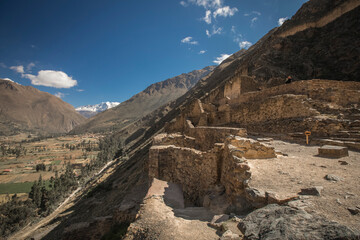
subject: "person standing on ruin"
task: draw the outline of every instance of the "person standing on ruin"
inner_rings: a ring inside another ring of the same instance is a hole
[[[288,76],[285,83],[288,84],[290,84],[292,81],[292,77],[290,76]]]

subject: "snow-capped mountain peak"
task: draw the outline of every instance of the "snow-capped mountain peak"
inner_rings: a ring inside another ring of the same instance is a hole
[[[98,104],[92,105],[81,106],[76,108],[75,110],[86,117],[89,117],[94,115],[98,113],[114,107],[120,104],[120,102],[112,102],[106,101],[108,102],[103,102]]]
[[[86,111],[97,112],[101,112],[105,110],[109,109],[116,106],[120,104],[120,102],[112,102],[106,101],[108,102],[103,102],[98,104],[92,105],[81,106],[77,108],[76,107],[76,111]]]

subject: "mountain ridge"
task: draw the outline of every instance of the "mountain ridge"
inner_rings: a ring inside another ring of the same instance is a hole
[[[12,81],[0,79],[0,133],[4,135],[13,134],[24,131],[44,133],[64,133],[73,129],[73,127],[83,122],[85,118],[76,112],[73,106],[57,97],[46,92],[43,92],[31,86],[24,86]]]
[[[184,94],[202,78],[210,73],[215,67],[213,66],[209,66],[199,70],[195,70],[191,72],[182,74],[166,80],[152,84],[142,91],[136,94],[116,107],[104,111],[89,119],[83,124],[75,128],[71,133],[98,132],[117,130],[121,129],[150,113],[159,107],[171,101]]]

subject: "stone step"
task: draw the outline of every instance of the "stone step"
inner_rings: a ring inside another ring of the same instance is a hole
[[[330,139],[338,141],[343,141],[356,142],[360,142],[360,138],[356,138],[344,137],[330,137]]]
[[[360,140],[360,132],[354,131],[350,132],[344,131],[340,131],[342,132],[338,132],[332,135],[332,137],[345,138],[356,138],[354,139],[359,138]]]
[[[318,149],[318,155],[323,157],[338,158],[349,156],[347,147],[339,146],[328,145],[324,145]]]
[[[294,133],[289,133],[288,135],[292,137],[299,138],[304,138],[305,136],[305,134],[301,132],[296,132]]]
[[[311,142],[313,144],[326,145],[341,146],[345,146],[349,148],[349,149],[356,150],[360,150],[360,144],[359,142],[343,141],[336,140],[330,139],[312,139]]]
[[[354,129],[348,130],[340,131],[337,133],[351,133],[349,134],[353,133],[356,134],[360,134],[360,127],[359,130],[352,130]]]
[[[344,118],[352,120],[360,120],[360,114],[348,114],[344,115]]]
[[[356,127],[360,127],[360,120],[355,120],[357,121],[352,121],[354,122],[350,123],[350,126],[351,128]]]

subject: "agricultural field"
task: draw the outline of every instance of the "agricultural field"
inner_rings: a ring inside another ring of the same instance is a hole
[[[38,180],[40,176],[44,180],[48,180],[56,174],[60,175],[64,172],[67,164],[71,164],[76,175],[81,174],[81,167],[96,157],[98,152],[98,145],[99,139],[103,136],[91,134],[85,135],[64,136],[44,139],[40,139],[36,136],[25,134],[19,134],[19,135],[7,137],[0,137],[0,203],[5,202],[14,194],[21,195],[29,192],[34,181]]]

